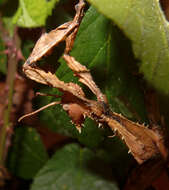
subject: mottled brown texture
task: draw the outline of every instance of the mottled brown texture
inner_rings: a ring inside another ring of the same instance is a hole
[[[65,53],[66,52],[68,52],[72,49],[74,40],[79,26],[83,16],[83,12],[85,4],[84,4],[83,0],[80,0],[78,4],[77,6],[76,4],[76,14],[73,20],[62,25],[53,30],[48,33],[46,33],[42,34],[42,35],[36,43],[34,48],[31,54],[27,60],[26,59],[26,64],[31,64],[36,62],[40,59],[45,55],[49,53],[50,53],[51,49],[56,46],[61,42],[66,40],[66,38],[69,38],[69,40],[67,40]]]
[[[55,102],[51,103],[45,107],[39,109],[38,112],[45,108],[57,104],[61,104],[64,110],[66,110],[69,116],[76,127],[80,132],[83,125],[84,119],[86,116],[91,118],[99,124],[107,123],[112,130],[119,135],[121,139],[125,142],[129,149],[129,150],[139,164],[141,164],[146,161],[157,156],[157,155],[161,154],[164,159],[167,159],[168,153],[164,145],[164,140],[162,131],[156,126],[150,129],[143,125],[133,122],[118,114],[111,111],[108,104],[106,96],[104,95],[95,83],[89,71],[85,66],[80,64],[75,58],[69,55],[71,49],[79,26],[79,20],[81,21],[83,14],[84,2],[81,0],[76,8],[76,14],[74,20],[71,22],[61,25],[62,30],[59,29],[60,27],[47,34],[43,37],[37,42],[33,51],[23,67],[23,70],[27,77],[38,82],[43,84],[48,85],[59,90],[63,93],[59,102]],[[71,83],[66,83],[62,81],[54,74],[49,71],[45,71],[41,69],[34,65],[26,64],[35,62],[39,59],[46,54],[46,46],[49,51],[53,47],[59,44],[60,40],[65,40],[66,44],[66,48],[65,52],[63,56],[66,62],[68,67],[74,72],[74,75],[78,77],[80,82],[84,84],[96,95],[97,101],[91,100],[87,98],[84,93],[82,88],[77,84]],[[69,30],[74,25],[74,21],[76,24],[78,23],[77,27],[73,27],[73,29]],[[48,44],[54,44],[51,46]],[[29,114],[25,116],[29,116]]]

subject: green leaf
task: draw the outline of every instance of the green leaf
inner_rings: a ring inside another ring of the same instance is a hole
[[[96,151],[98,157],[102,160],[107,163],[110,163],[112,168],[113,168],[113,174],[114,174],[116,179],[118,179],[119,184],[123,184],[127,177],[129,172],[133,166],[133,161],[134,159],[132,155],[130,154],[128,154],[128,149],[125,144],[121,141],[119,137],[116,137],[112,138],[105,138],[104,143],[102,143],[98,149]]]
[[[70,144],[72,145],[67,145],[63,148],[55,153],[55,154],[39,172],[35,178],[31,188],[31,190],[49,190],[47,189],[54,190],[86,190],[90,189],[95,190],[118,190],[117,183],[113,180],[110,166],[106,165],[102,163],[102,166],[98,160],[95,156],[90,150],[85,148],[81,148],[75,144]],[[100,176],[99,174],[100,171]]]
[[[11,172],[15,175],[22,178],[26,179],[30,179],[34,177],[35,175],[48,159],[48,156],[43,144],[41,140],[39,135],[34,128],[28,127],[18,127],[15,132],[15,135],[13,145],[10,151],[8,159],[8,167]]]
[[[77,137],[80,143],[84,144],[86,146],[91,148],[95,148],[99,146],[103,141],[105,139],[104,134],[105,136],[105,131],[100,129],[98,129],[98,127],[97,123],[92,120],[88,118],[87,118],[84,123],[84,128],[83,126],[82,131],[80,135],[78,132]]]
[[[41,121],[45,122],[50,129],[55,132],[68,136],[76,136],[77,134],[77,132],[74,126],[70,121],[70,119],[65,111],[64,111],[60,105],[56,105],[56,106],[51,107],[41,112],[39,117]],[[39,107],[40,106],[48,104],[50,102],[55,101],[57,100],[51,97],[42,97],[41,100],[42,98],[41,102],[43,102],[43,104],[39,102]],[[56,91],[52,90],[55,92],[52,94],[57,94]],[[37,100],[39,101],[39,99]],[[51,94],[51,91],[50,92]]]
[[[19,26],[24,27],[37,27],[45,25],[47,17],[51,14],[56,2],[58,2],[58,0],[50,0],[49,2],[45,0],[20,0],[18,9],[13,18],[13,22]]]
[[[5,0],[0,0],[0,5],[1,5],[7,1]]]
[[[144,98],[142,93],[139,87],[139,83],[137,78],[131,74],[135,71],[132,65],[135,60],[134,60],[130,51],[130,47],[128,42],[116,27],[112,24],[110,20],[105,17],[97,12],[94,7],[91,7],[86,14],[83,20],[75,42],[74,47],[71,54],[82,64],[86,65],[91,71],[93,77],[96,82],[101,89],[107,96],[112,109],[113,110],[121,113],[132,119],[136,119],[135,115],[131,110],[133,109],[137,112],[141,120],[145,120],[145,115]],[[132,109],[130,110],[126,104],[129,104]],[[121,100],[125,98],[125,101]]]
[[[28,57],[30,55],[31,51],[32,50],[34,46],[34,42],[30,40],[27,40],[23,42],[22,48],[22,52],[24,57]]]
[[[119,0],[87,0],[92,4],[102,13],[115,22],[124,32],[128,36],[132,43],[133,50],[136,58],[142,61],[139,66],[141,71],[144,75],[146,80],[151,84],[158,90],[169,95],[169,44],[168,40],[169,36],[169,25],[159,5],[159,1],[155,0],[143,0],[139,1]]]
[[[5,47],[4,43],[0,37],[0,71],[1,73],[6,74],[7,70],[7,57],[4,52],[5,51]]]

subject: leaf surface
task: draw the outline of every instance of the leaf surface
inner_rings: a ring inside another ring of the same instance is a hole
[[[30,179],[33,178],[38,171],[45,163],[48,159],[48,156],[43,144],[41,140],[39,135],[34,128],[28,127],[24,127],[20,128],[17,128],[15,134],[14,143],[9,154],[8,167],[12,173],[19,177],[26,179]]]
[[[0,5],[6,2],[6,0],[0,0]]]
[[[58,190],[86,190],[90,189],[95,190],[119,190],[116,183],[111,176],[110,168],[109,168],[104,165],[104,170],[106,168],[107,176],[102,177],[92,172],[91,164],[94,158],[94,154],[89,150],[85,148],[81,148],[75,144],[66,145],[66,146],[54,154],[54,155],[41,170],[37,174],[32,185],[31,190],[39,190],[37,189],[46,190]],[[102,166],[97,164],[98,170],[102,168]],[[102,175],[106,174],[104,172]]]
[[[145,79],[157,89],[165,94],[169,93],[169,63],[169,25],[162,11],[158,0],[144,0],[140,1],[124,0],[87,0],[92,4],[102,13],[115,22],[123,31],[129,38],[132,42],[133,51],[135,55],[141,62],[139,65],[141,71],[144,75]]]
[[[18,9],[13,18],[13,22],[19,26],[24,27],[37,27],[45,25],[46,20],[49,15],[51,15],[52,10],[54,7],[56,2],[58,2],[58,0],[53,0],[49,1],[43,0],[35,0],[37,1],[31,0],[20,0]]]
[[[116,27],[112,23],[111,21],[102,15],[93,7],[91,7],[86,14],[83,20],[72,51],[72,55],[82,64],[86,65],[90,69],[95,81],[101,89],[107,96],[112,109],[117,112],[121,112],[129,118],[134,119],[135,117],[133,113],[128,108],[127,103],[126,105],[124,100],[123,102],[121,97],[124,97],[127,101],[138,113],[143,120],[145,119],[145,111],[142,93],[139,87],[139,83],[137,78],[132,75],[135,70],[132,65],[135,60],[134,60],[130,51],[130,47],[128,42]],[[125,54],[127,50],[129,53]]]

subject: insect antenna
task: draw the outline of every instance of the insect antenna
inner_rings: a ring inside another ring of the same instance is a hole
[[[26,114],[19,118],[18,121],[19,122],[25,118],[33,115],[40,112],[40,111],[44,110],[49,107],[52,106],[62,103],[59,101],[54,101],[56,102],[52,102],[42,107],[37,110],[35,110],[35,111],[28,114]]]

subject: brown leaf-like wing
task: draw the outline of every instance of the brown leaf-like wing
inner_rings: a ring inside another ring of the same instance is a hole
[[[40,58],[47,54],[53,47],[57,45],[61,42],[65,40],[65,39],[74,29],[77,25],[76,23],[69,22],[67,23],[66,23],[53,30],[48,33],[43,34],[37,42],[32,52],[26,62],[26,64],[29,64],[37,62]]]
[[[83,0],[80,0],[78,4],[75,6],[76,12],[76,14],[73,20],[69,22],[65,23],[53,30],[48,33],[43,34],[37,42],[31,54],[28,59],[27,58],[26,64],[29,64],[37,62],[41,57],[47,54],[48,54],[53,47],[57,45],[61,42],[63,41],[70,35],[71,37],[68,41],[72,40],[72,42],[67,43],[71,46],[66,48],[70,51],[73,45],[73,40],[74,40],[79,26],[83,16],[83,12],[85,4]],[[72,33],[72,37],[70,34]]]
[[[149,159],[160,153],[163,154],[164,160],[166,156],[164,156],[161,146],[164,143],[157,141],[157,135],[160,140],[160,136],[163,140],[163,138],[160,134],[155,131],[137,123],[133,122],[118,114],[113,112],[112,114],[112,118],[107,118],[105,119],[112,130],[117,131],[121,136],[121,137],[125,142],[131,152],[131,153],[137,161],[140,164]],[[160,145],[157,144],[160,143]]]

